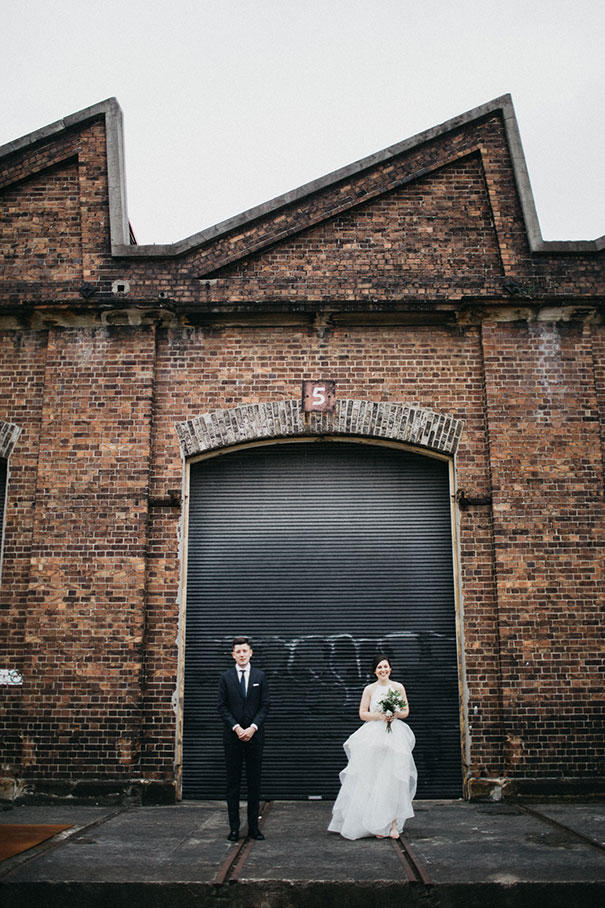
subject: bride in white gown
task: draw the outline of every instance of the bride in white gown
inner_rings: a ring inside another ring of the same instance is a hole
[[[334,804],[332,818],[328,830],[339,833],[348,840],[369,836],[398,838],[406,820],[414,815],[412,800],[416,792],[417,772],[412,753],[415,742],[414,733],[402,719],[407,718],[409,711],[405,689],[401,683],[390,680],[391,668],[388,658],[381,655],[375,659],[374,672],[378,679],[364,689],[358,714],[364,723],[343,744],[349,764],[340,773],[341,789]],[[391,689],[401,694],[406,705],[391,717],[380,710],[380,702]]]

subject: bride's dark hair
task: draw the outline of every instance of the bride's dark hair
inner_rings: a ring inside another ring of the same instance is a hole
[[[377,653],[373,660],[372,669],[372,673],[374,673],[378,665],[383,661],[387,661],[390,667],[392,668],[391,659],[385,654],[381,653]]]

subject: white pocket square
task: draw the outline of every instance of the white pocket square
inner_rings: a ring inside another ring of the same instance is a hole
[[[256,687],[261,685],[258,683],[253,683],[253,685],[251,686]]]

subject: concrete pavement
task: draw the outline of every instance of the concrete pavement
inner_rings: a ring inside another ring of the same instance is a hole
[[[0,812],[0,824],[72,824],[71,828],[53,839],[0,864],[0,900],[4,908],[72,908],[103,908],[227,905],[239,908],[314,905],[448,906],[515,906],[535,905],[550,908],[588,908],[605,904],[605,808],[598,802],[520,804],[508,802],[415,801],[416,816],[406,825],[404,844],[370,838],[351,842],[326,832],[332,803],[299,801],[264,804],[262,825],[266,841],[227,843],[226,809],[220,802],[185,802],[170,806],[125,808],[56,804],[15,806]]]

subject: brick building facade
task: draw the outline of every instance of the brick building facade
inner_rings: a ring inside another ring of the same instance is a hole
[[[5,489],[0,596],[4,669],[19,671],[23,682],[3,685],[1,795],[140,792],[145,800],[180,796],[189,463],[206,453],[252,449],[271,440],[337,438],[441,456],[450,466],[463,790],[468,797],[543,791],[595,791],[602,776],[602,544],[603,416],[605,411],[603,242],[545,242],[541,239],[512,105],[507,96],[172,246],[137,246],[129,229],[125,200],[120,109],[111,99],[1,148],[0,461]],[[301,415],[301,379],[335,379],[337,402],[334,414]]]

